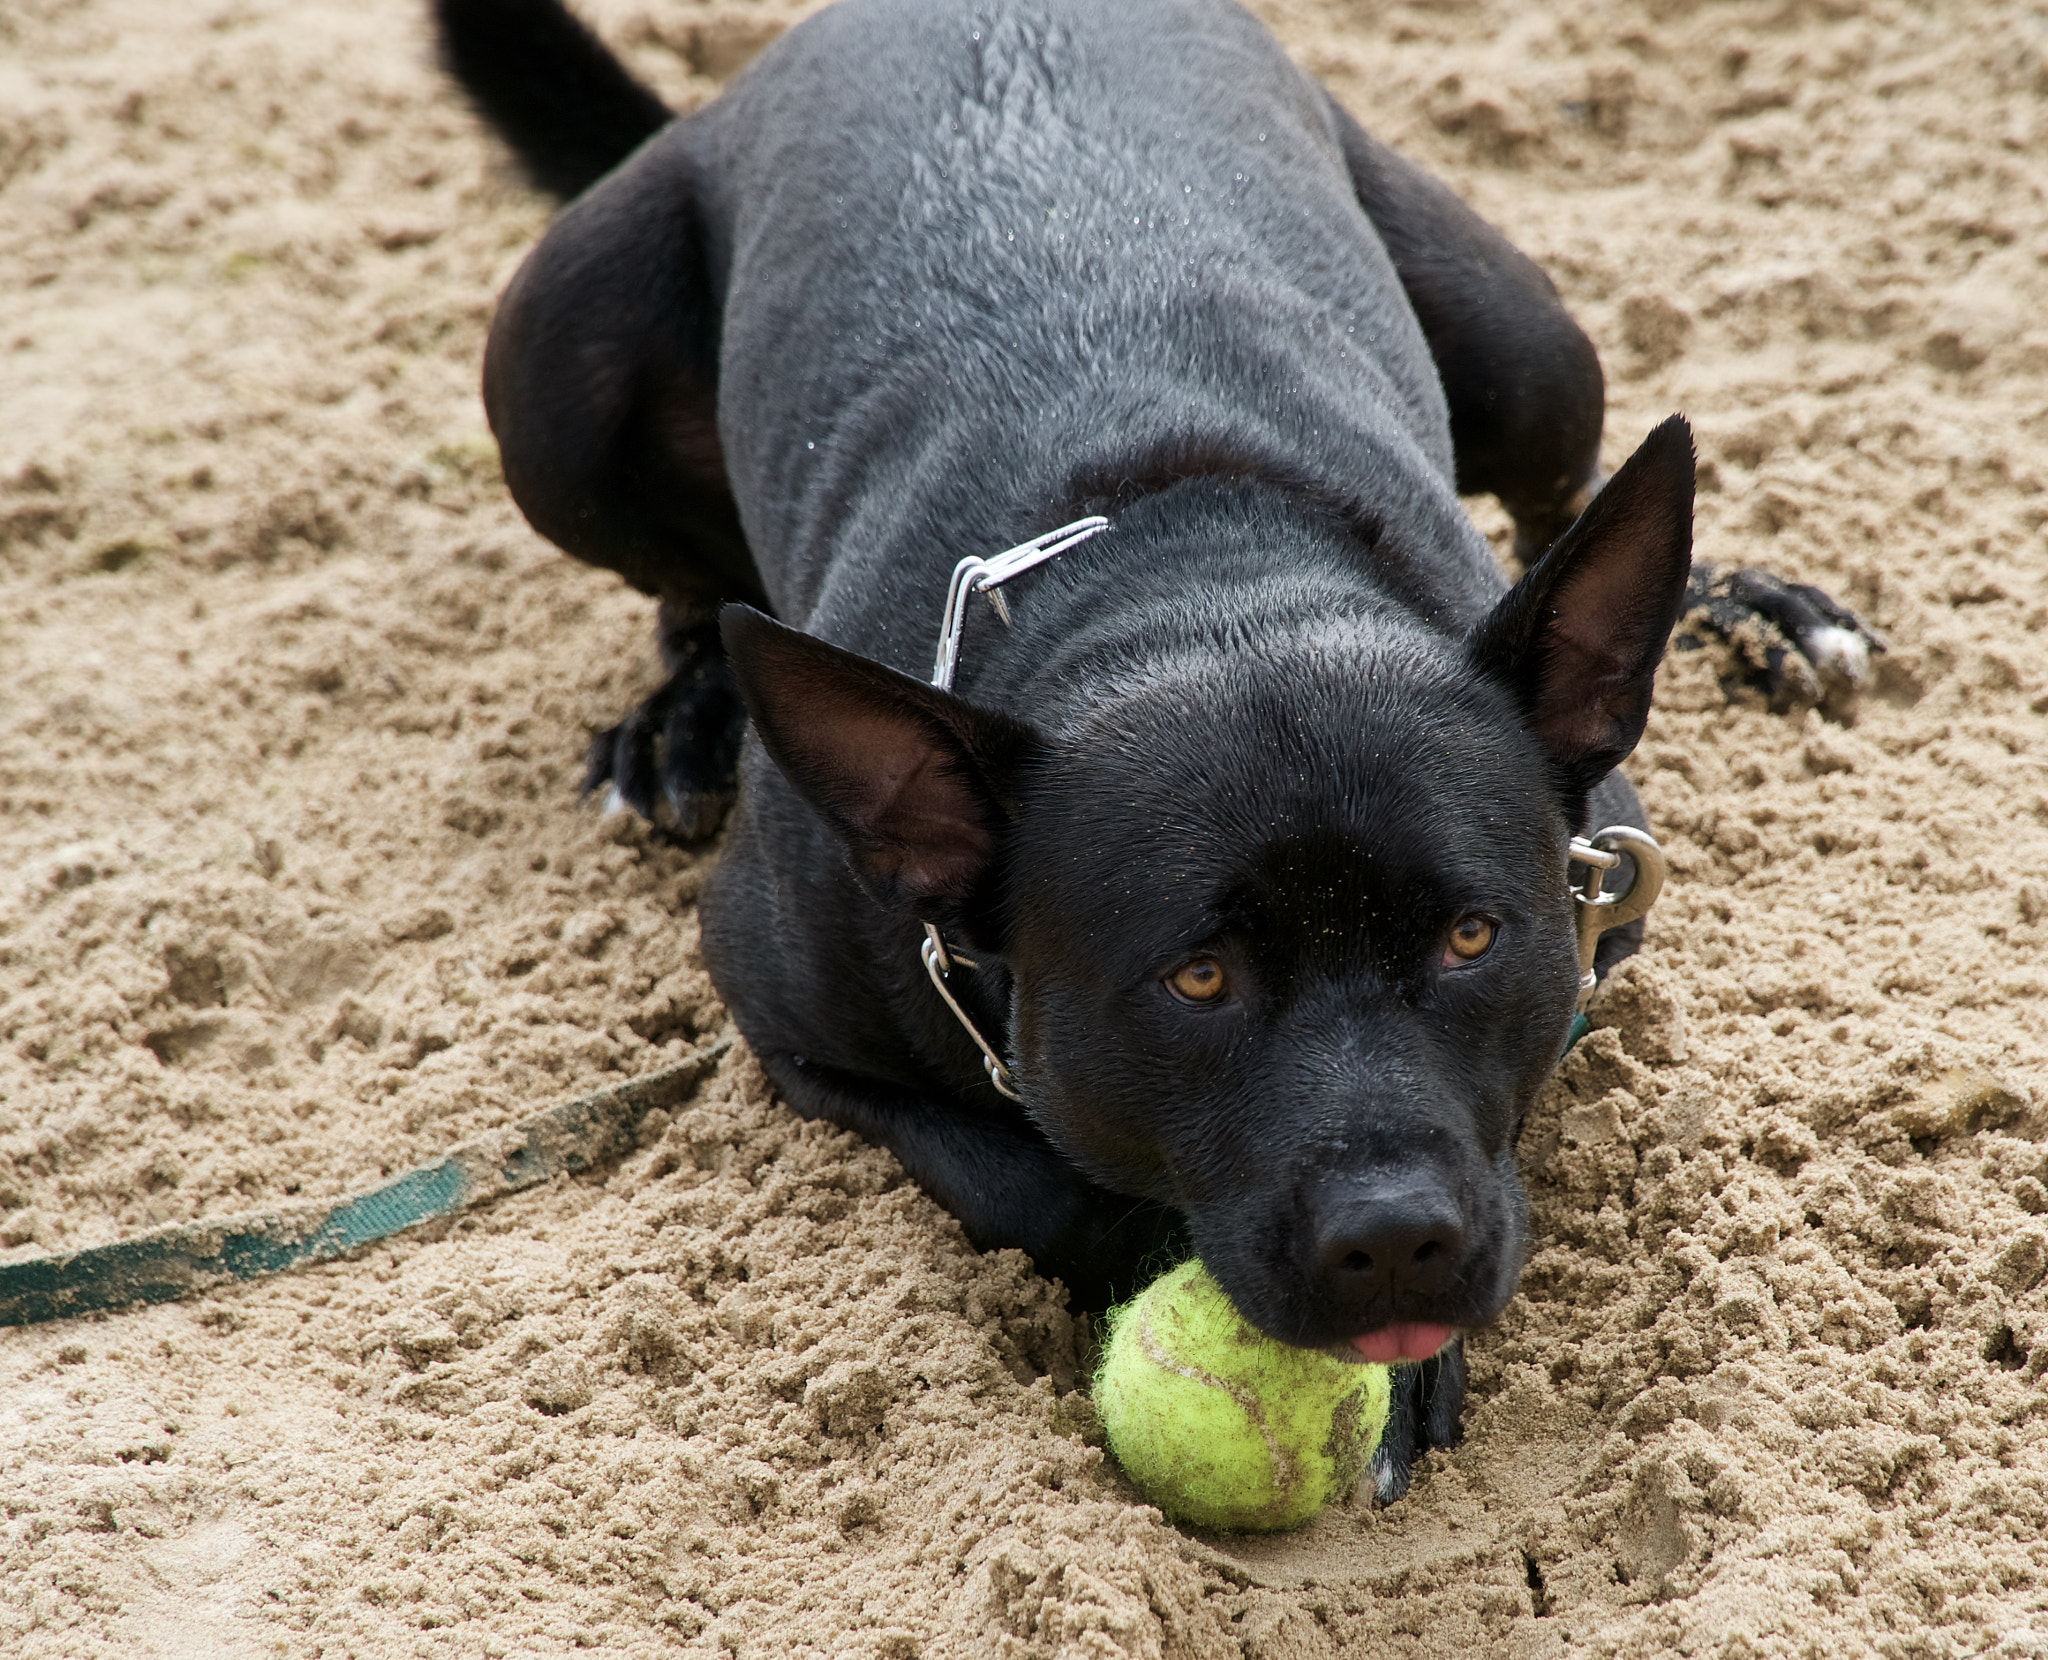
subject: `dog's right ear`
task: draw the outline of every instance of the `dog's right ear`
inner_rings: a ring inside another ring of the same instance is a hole
[[[847,842],[856,874],[874,898],[927,916],[968,901],[989,871],[1004,823],[1015,815],[1018,771],[1040,746],[1029,727],[777,622],[746,605],[727,604],[719,617],[727,656],[750,715],[771,758],[798,792]]]
[[[1583,794],[1632,752],[1646,724],[1656,670],[1681,609],[1690,564],[1695,459],[1690,426],[1676,414],[1656,427],[1575,522],[1534,564],[1469,637],[1468,651],[1474,666],[1508,685],[1521,703],[1529,728],[1557,764],[1569,789]]]

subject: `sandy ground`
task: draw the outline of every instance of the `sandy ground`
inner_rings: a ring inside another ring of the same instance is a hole
[[[1062,1298],[1014,1255],[980,1258],[883,1153],[789,1116],[739,1054],[625,1164],[327,1268],[174,1306],[0,1334],[0,1647],[23,1656],[640,1652],[973,1656],[2048,1652],[2048,722],[2047,17],[2021,4],[1919,9],[1891,0],[1556,0],[1542,4],[1271,0],[1266,15],[1369,124],[1436,167],[1551,269],[1610,366],[1610,461],[1674,407],[1702,434],[1701,552],[1828,584],[1886,630],[1894,649],[1852,724],[1762,709],[1718,648],[1673,658],[1635,771],[1676,870],[1651,936],[1525,1137],[1540,1243],[1508,1316],[1474,1340],[1469,1438],[1386,1512],[1355,1505],[1267,1543],[1187,1538],[1137,1501],[1096,1447]],[[433,70],[415,0],[5,0],[0,5],[0,1162],[0,1255],[9,1260],[288,1197],[343,1193],[569,1094],[664,1064],[725,1024],[697,959],[691,904],[708,861],[573,803],[583,738],[653,682],[645,603],[535,539],[504,497],[473,387],[491,299],[548,217]],[[700,100],[797,10],[771,1],[608,0],[592,14],[678,104]]]

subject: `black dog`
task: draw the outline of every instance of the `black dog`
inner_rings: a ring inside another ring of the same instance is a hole
[[[1494,1317],[1514,1290],[1525,1246],[1515,1131],[1558,1058],[1578,987],[1567,838],[1640,813],[1616,766],[1635,746],[1688,577],[1694,457],[1684,422],[1667,420],[1595,496],[1604,389],[1596,355],[1539,271],[1439,185],[1364,134],[1231,0],[845,0],[794,29],[704,111],[678,123],[552,0],[438,0],[449,63],[543,184],[579,196],[513,280],[490,336],[484,391],[512,494],[544,535],[659,597],[667,684],[595,746],[590,781],[704,834],[730,799],[744,703],[758,737],[739,758],[738,806],[701,914],[706,959],[740,1029],[792,1105],[885,1144],[982,1247],[1017,1245],[1096,1307],[1191,1244],[1249,1319],[1277,1338],[1413,1362],[1377,1471],[1383,1496],[1401,1491],[1415,1450],[1454,1438],[1464,1385],[1457,1333]],[[1093,513],[1110,525],[1007,588],[1008,624],[971,605],[953,692],[930,683],[951,569]],[[1457,495],[1492,491],[1514,513],[1528,574],[1509,591]]]

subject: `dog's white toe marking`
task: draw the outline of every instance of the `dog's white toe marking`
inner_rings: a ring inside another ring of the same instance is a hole
[[[1863,636],[1852,630],[1830,625],[1815,629],[1801,641],[1804,653],[1825,680],[1839,682],[1853,689],[1862,687],[1868,680],[1870,672],[1870,648]]]

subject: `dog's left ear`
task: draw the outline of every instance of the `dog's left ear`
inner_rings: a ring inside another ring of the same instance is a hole
[[[1682,606],[1692,543],[1694,460],[1691,428],[1676,414],[1657,426],[1571,527],[1542,555],[1469,637],[1468,651],[1474,666],[1509,685],[1521,702],[1528,725],[1576,791],[1588,790],[1634,750],[1646,723],[1656,670]]]
[[[729,603],[720,613],[721,632],[735,680],[765,747],[787,779],[845,840],[861,883],[877,900],[923,913],[968,903],[992,866],[1003,824],[1016,813],[1016,775],[1041,745],[1029,727],[777,622],[747,606]]]

